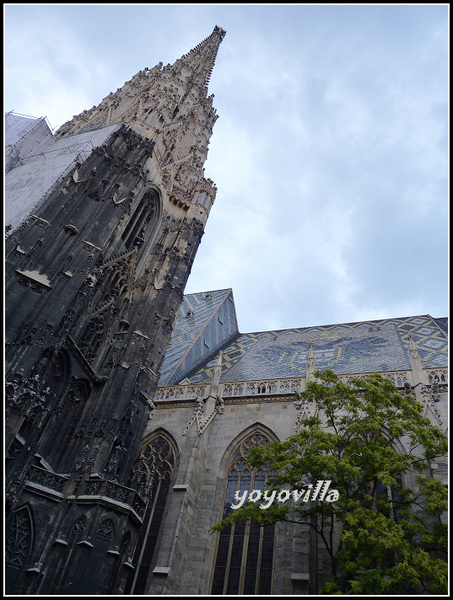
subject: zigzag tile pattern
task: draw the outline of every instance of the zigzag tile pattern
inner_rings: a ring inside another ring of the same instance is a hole
[[[448,344],[446,332],[447,319],[435,319],[428,315],[378,320],[295,329],[242,334],[223,351],[223,365],[221,381],[248,381],[262,379],[305,376],[306,362],[309,345],[313,344],[316,367],[321,370],[330,369],[339,374],[381,372],[410,369],[409,348],[410,335],[414,339],[424,368],[448,366]],[[192,384],[210,380],[216,357],[214,356],[189,378]]]

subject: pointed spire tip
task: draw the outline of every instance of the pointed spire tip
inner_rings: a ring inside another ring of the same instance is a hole
[[[214,32],[218,32],[221,36],[223,40],[223,38],[226,34],[227,32],[223,28],[216,25],[213,30]]]

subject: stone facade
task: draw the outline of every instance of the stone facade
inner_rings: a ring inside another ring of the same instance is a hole
[[[319,407],[299,400],[295,393],[303,390],[316,369],[330,368],[346,382],[353,377],[365,377],[372,372],[378,372],[392,380],[402,394],[409,392],[416,397],[433,423],[446,432],[448,415],[448,376],[446,319],[434,319],[428,315],[287,330],[241,334],[237,329],[232,290],[218,290],[184,297],[162,368],[158,390],[142,444],[142,449],[160,437],[173,445],[175,459],[153,556],[148,558],[151,568],[147,583],[136,592],[153,594],[240,594],[269,593],[278,595],[316,593],[328,575],[328,562],[322,542],[314,536],[308,526],[278,523],[268,546],[272,566],[266,564],[265,537],[255,547],[250,531],[243,531],[244,546],[239,545],[239,534],[222,566],[220,558],[221,535],[210,532],[213,525],[221,519],[229,498],[228,482],[232,464],[238,461],[237,452],[243,445],[260,444],[274,439],[285,440],[298,430],[302,419],[319,413]],[[447,482],[447,464],[445,459],[430,466],[435,477]],[[252,560],[250,548],[257,551]],[[401,452],[406,447],[402,439]]]
[[[183,297],[183,291],[217,190],[212,181],[205,179],[203,165],[216,114],[206,87],[224,31],[217,26],[209,37],[173,65],[144,70],[94,108],[75,117],[53,135],[43,120],[7,114],[7,175],[6,306],[7,592],[23,594],[82,594],[121,593],[133,568],[131,561],[152,489],[143,483],[140,461],[136,459],[175,318]]]

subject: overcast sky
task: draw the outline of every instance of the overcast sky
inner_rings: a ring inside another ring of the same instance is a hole
[[[59,5],[5,5],[5,110],[48,119],[52,129],[99,102],[144,68],[173,62],[211,34],[215,24],[226,30],[209,86],[219,118],[214,128],[205,174],[217,184],[217,196],[185,293],[227,288],[233,289],[241,333],[424,314],[440,317],[448,315],[448,5],[196,5],[145,4]]]

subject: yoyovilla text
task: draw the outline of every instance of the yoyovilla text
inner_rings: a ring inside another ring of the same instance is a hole
[[[261,500],[260,509],[268,509],[275,499],[279,503],[283,503],[292,498],[296,503],[299,499],[302,502],[319,501],[334,502],[338,500],[339,496],[339,492],[335,489],[329,489],[332,480],[319,480],[314,488],[312,483],[307,485],[301,490],[291,490],[284,489],[277,492],[276,490],[268,491],[254,490],[250,492],[237,490],[235,493],[234,500],[238,504],[232,504],[231,508],[235,510],[241,508],[246,501],[248,495],[248,501],[255,503]]]

